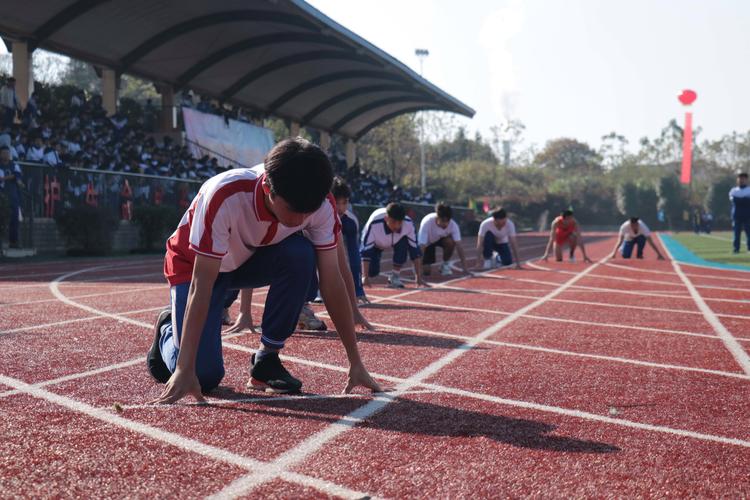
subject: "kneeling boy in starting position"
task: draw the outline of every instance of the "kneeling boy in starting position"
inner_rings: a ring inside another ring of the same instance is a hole
[[[404,207],[397,203],[390,203],[386,207],[375,210],[371,215],[364,228],[361,247],[362,265],[362,282],[364,286],[370,286],[370,278],[378,276],[380,272],[380,262],[383,250],[393,247],[393,271],[388,280],[389,286],[395,288],[405,288],[400,278],[400,271],[409,254],[413,262],[418,286],[430,286],[423,282],[421,264],[421,252],[417,244],[414,225],[411,219],[407,216]]]
[[[262,322],[261,346],[251,358],[250,388],[282,393],[298,392],[303,384],[290,374],[280,362],[279,353],[294,330],[317,263],[321,293],[347,354],[350,366],[345,392],[361,385],[376,391],[382,390],[365,369],[357,347],[353,323],[360,317],[349,272],[342,275],[341,268],[346,265],[346,253],[339,240],[340,226],[333,198],[328,195],[333,179],[330,161],[321,149],[300,137],[279,142],[267,155],[264,164],[250,169],[233,169],[209,179],[202,187],[167,244],[164,271],[171,288],[171,309],[161,313],[156,323],[154,341],[146,360],[151,376],[167,385],[155,403],[172,403],[187,395],[203,400],[202,393],[217,387],[224,375],[221,335],[222,312],[228,289],[255,288],[270,285]]]

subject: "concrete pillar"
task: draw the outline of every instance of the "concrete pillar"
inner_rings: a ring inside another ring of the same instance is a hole
[[[290,137],[295,137],[299,136],[300,132],[300,126],[299,122],[293,121],[290,122],[289,131]]]
[[[119,79],[114,69],[104,68],[102,70],[102,94],[103,106],[108,115],[110,116],[116,113],[117,107]]]
[[[328,152],[330,148],[331,142],[331,136],[328,132],[322,131],[320,133],[320,145],[321,149],[325,152]]]
[[[348,139],[346,146],[346,161],[348,167],[352,167],[355,163],[357,158],[356,151],[356,143],[352,139]]]
[[[12,46],[13,76],[16,80],[16,95],[20,105],[25,108],[33,89],[34,82],[33,75],[32,52],[29,52],[27,42],[13,41]]]
[[[157,86],[157,90],[161,95],[161,107],[159,125],[159,131],[164,132],[171,132],[176,129],[175,98],[174,88],[170,85]]]

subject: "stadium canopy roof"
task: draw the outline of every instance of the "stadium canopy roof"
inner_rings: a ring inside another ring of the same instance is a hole
[[[326,16],[301,0],[3,0],[0,33],[3,37],[27,41],[30,49],[41,48],[163,84],[168,84],[177,89],[186,88],[267,114],[271,114],[356,140],[376,125],[403,113],[425,110],[449,111],[471,117],[475,111],[430,83],[397,60]]]

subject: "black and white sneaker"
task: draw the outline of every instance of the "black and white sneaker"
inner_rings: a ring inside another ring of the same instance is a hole
[[[172,374],[167,367],[163,360],[160,349],[161,327],[171,320],[171,309],[168,308],[161,311],[157,317],[154,329],[154,337],[152,345],[148,352],[146,362],[147,368],[150,374],[157,382],[166,383],[170,378]]]
[[[256,363],[256,357],[254,353],[251,357],[251,376],[247,386],[250,388],[266,392],[282,394],[300,392],[302,386],[302,382],[291,375],[284,367],[281,363],[278,353],[268,353]]]

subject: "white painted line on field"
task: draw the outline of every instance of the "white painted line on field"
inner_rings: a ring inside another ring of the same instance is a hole
[[[0,383],[13,388],[20,392],[57,405],[77,413],[85,415],[110,425],[126,429],[132,432],[181,449],[193,453],[221,462],[233,465],[251,471],[267,468],[269,464],[168,431],[122,417],[111,411],[98,408],[83,402],[59,395],[8,376],[0,375]],[[368,495],[339,485],[315,478],[311,478],[297,473],[286,475],[285,480],[312,486],[326,493],[351,498],[361,498]]]
[[[428,382],[421,382],[416,386],[435,390],[439,393],[450,394],[494,403],[512,407],[535,410],[545,413],[557,414],[581,419],[601,422],[617,426],[626,427],[684,437],[705,441],[750,448],[750,441],[741,439],[702,433],[680,429],[625,420],[621,418],[612,418],[589,412],[536,403],[527,401],[509,399],[465,390]],[[347,369],[339,366],[288,356],[282,356],[284,360],[308,366],[345,373]],[[410,379],[372,373],[376,378],[399,384],[407,384]],[[255,351],[244,346],[235,345],[230,343],[229,348],[245,351]]]
[[[175,404],[181,406],[205,406],[222,407],[245,404],[250,404],[259,403],[271,405],[279,403],[298,401],[334,400],[339,399],[370,400],[372,398],[371,394],[361,393],[352,393],[348,394],[338,393],[333,394],[302,394],[282,396],[276,395],[228,399],[224,398],[205,397],[207,403],[200,403],[192,401],[181,401]],[[171,411],[175,405],[165,405],[141,404],[124,405],[119,406],[124,410],[133,409],[143,409]],[[440,392],[434,389],[411,390],[407,394],[411,395],[426,394],[435,394]],[[102,408],[107,409],[112,407]]]
[[[607,361],[668,370],[686,371],[702,373],[746,380],[750,380],[750,376],[739,373],[680,365],[653,362],[628,358],[570,351],[533,345],[499,341],[487,339],[481,343],[492,345],[530,351],[535,351],[559,355]],[[377,323],[371,323],[375,326],[399,332],[399,331],[421,333],[426,335],[463,340],[470,340],[472,337],[437,331]]]
[[[16,333],[41,329],[49,327],[66,325],[70,324],[103,319],[101,314],[96,315],[48,323],[40,324],[3,331],[0,331],[0,336]],[[122,316],[156,311],[164,309],[164,306],[157,306],[159,307],[154,307],[117,313],[118,316],[122,315]]]
[[[658,274],[674,276],[674,272],[638,268],[626,266],[621,264],[607,263],[606,265],[610,267],[622,269],[630,271],[641,272],[653,274]],[[741,278],[726,276],[708,275],[685,273],[689,277],[694,277],[719,280],[738,281],[745,283],[747,283],[748,277]],[[704,267],[718,271],[731,272],[732,270],[702,266]],[[743,269],[739,271],[745,272]],[[686,265],[686,262],[681,264]]]
[[[454,349],[404,381],[393,392],[380,394],[371,402],[350,413],[281,455],[268,467],[263,470],[238,479],[216,494],[214,498],[235,498],[246,494],[257,486],[275,479],[316,452],[328,442],[382,410],[404,392],[412,389],[428,378],[436,374],[443,368],[524,314],[546,302],[563,291],[595,269],[600,264],[594,263],[579,274],[561,285],[557,289],[527,305],[481,332],[462,345]]]
[[[140,357],[135,359],[98,368],[86,371],[64,376],[58,378],[32,384],[31,385],[35,387],[44,387],[49,385],[53,385],[100,374],[115,370],[132,366],[138,364],[142,364],[145,366],[145,357]],[[20,391],[14,389],[0,393],[0,398],[20,393]]]
[[[705,302],[696,288],[683,272],[679,264],[672,256],[669,250],[661,240],[661,236],[658,235],[660,241],[671,261],[676,273],[683,281],[690,292],[698,307],[704,314],[705,319],[709,322],[717,334],[722,340],[727,348],[745,373],[750,375],[750,357],[744,349],[728,330],[720,321],[716,315]]]
[[[94,297],[101,297],[115,295],[125,294],[149,291],[158,290],[164,291],[165,287],[164,285],[153,285],[146,287],[140,287],[123,289],[112,292],[96,293],[91,293],[80,295],[73,295],[68,297],[72,299],[78,299]],[[60,300],[56,298],[51,298],[49,299],[41,299],[19,302],[0,303],[0,308],[14,306],[30,305],[43,303],[56,302]]]

